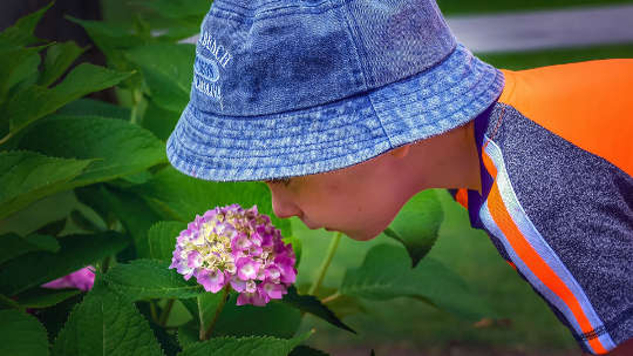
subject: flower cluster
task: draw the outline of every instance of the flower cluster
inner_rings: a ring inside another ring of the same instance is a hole
[[[239,294],[236,305],[250,304],[264,307],[271,299],[282,299],[289,286],[295,282],[297,271],[294,266],[296,260],[292,246],[281,241],[281,232],[272,225],[269,217],[263,214],[259,214],[256,206],[246,210],[237,204],[217,208],[208,211],[202,216],[197,215],[194,221],[188,224],[188,228],[178,235],[170,269],[174,268],[188,280],[193,276],[208,291],[215,293],[228,285]]]
[[[85,291],[89,290],[93,287],[95,276],[94,271],[94,267],[90,266],[87,266],[70,274],[52,281],[46,283],[40,286],[46,288],[54,289],[75,288]]]

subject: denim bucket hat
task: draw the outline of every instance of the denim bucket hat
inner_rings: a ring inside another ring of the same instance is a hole
[[[314,174],[352,166],[399,146],[446,132],[470,121],[494,102],[503,90],[503,75],[499,70],[477,58],[453,36],[435,2],[427,0],[215,0],[203,21],[197,46],[190,100],[167,142],[167,157],[176,169],[190,176],[213,181],[254,181]]]

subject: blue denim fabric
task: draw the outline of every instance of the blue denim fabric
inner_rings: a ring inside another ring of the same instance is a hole
[[[357,164],[398,146],[445,132],[471,120],[490,105],[499,95],[503,87],[503,77],[500,71],[476,58],[454,38],[434,1],[421,0],[215,0],[202,24],[197,50],[190,100],[167,144],[167,155],[173,166],[184,173],[202,179],[218,181],[247,181],[315,174]]]

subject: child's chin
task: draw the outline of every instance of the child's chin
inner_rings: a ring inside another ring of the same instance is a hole
[[[376,234],[364,232],[354,232],[352,233],[345,233],[347,236],[354,240],[359,241],[368,241],[374,239],[380,234]]]

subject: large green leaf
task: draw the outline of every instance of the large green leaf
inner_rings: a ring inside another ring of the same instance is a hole
[[[193,65],[195,57],[195,46],[188,44],[153,44],[133,49],[127,52],[127,58],[141,68],[142,73],[149,88],[153,103],[169,111],[178,112],[182,111],[189,101],[189,94],[193,77]]]
[[[385,232],[385,234],[401,242],[406,248],[412,260],[412,267],[415,267],[420,261],[430,250],[437,239],[440,226],[443,219],[443,211],[439,200],[434,190],[425,190],[413,196],[403,207]]]
[[[134,247],[136,251],[136,257],[145,258],[150,258],[150,252],[148,238],[148,231],[152,225],[159,221],[160,217],[150,208],[144,200],[135,194],[111,188],[107,188],[103,185],[94,185],[75,190],[78,199],[99,212],[105,212],[117,218],[122,223],[129,235],[131,235],[134,241]]]
[[[85,50],[76,45],[74,42],[64,42],[55,44],[48,48],[44,62],[44,68],[39,77],[38,84],[45,87],[54,83],[54,81],[60,78],[72,64]]]
[[[176,221],[161,221],[152,226],[148,232],[149,245],[151,257],[158,260],[171,261],[175,247],[177,238],[181,231],[185,230],[187,227],[185,223]]]
[[[311,335],[315,331],[312,330],[291,339],[281,339],[269,336],[257,336],[237,338],[235,337],[223,337],[213,338],[207,341],[194,344],[187,347],[178,356],[205,356],[211,354],[215,356],[232,356],[236,355],[245,356],[286,356],[297,346]]]
[[[197,23],[201,22],[204,16],[209,10],[212,1],[208,0],[155,0],[153,1],[145,2],[143,5],[150,7],[161,15],[168,18],[182,19],[183,18],[200,18]]]
[[[116,232],[109,231],[104,233],[89,235],[70,235],[59,238],[60,250],[56,253],[44,251],[31,252],[5,263],[0,270],[0,293],[12,296],[29,288],[34,287],[71,273],[95,262],[107,256],[115,254],[126,246],[129,242],[129,238]]]
[[[151,98],[148,101],[148,105],[142,120],[141,125],[152,132],[158,137],[163,140],[166,141],[173,131],[182,113],[178,111],[172,111],[166,110],[154,103],[155,98]]]
[[[128,299],[135,301],[138,300],[152,298],[190,298],[195,297],[205,292],[202,286],[197,283],[194,277],[187,281],[173,269],[169,269],[169,263],[155,260],[138,259],[126,264],[118,264],[110,269],[104,278],[110,288],[123,295]]]
[[[53,116],[40,122],[26,132],[17,145],[21,148],[41,152],[49,155],[97,160],[82,172],[73,182],[73,186],[80,186],[113,179],[141,171],[162,162],[166,162],[165,148],[164,144],[148,131],[138,126],[125,121],[96,117],[75,117]]]
[[[53,4],[51,1],[48,5],[39,10],[21,18],[11,27],[5,30],[0,33],[0,44],[6,44],[6,43],[18,46],[25,46],[38,41],[33,35],[35,28],[43,15]]]
[[[43,197],[57,192],[67,188],[69,182],[80,175],[93,160],[81,160],[50,157],[35,152],[15,151],[0,152],[0,199],[0,219],[5,217],[25,207],[31,203]]]
[[[0,48],[0,103],[4,102],[8,93],[11,88],[37,72],[41,59],[39,54],[40,48],[7,47],[9,48]]]
[[[140,46],[157,40],[151,35],[144,36],[139,34],[133,28],[116,23],[101,21],[91,21],[78,19],[67,16],[69,20],[82,26],[96,45],[106,56],[109,66],[122,71],[128,71],[136,68],[125,58],[123,50]],[[123,85],[129,87],[138,87],[141,82],[140,76],[133,76],[124,82]]]
[[[20,311],[14,310],[0,310],[0,355],[23,356],[37,356],[49,354],[47,336],[45,328],[35,317]]]
[[[263,335],[279,337],[290,337],[294,335],[301,321],[301,312],[287,304],[271,301],[264,307],[249,305],[236,306],[236,302],[239,293],[231,291],[213,329],[212,337],[223,336],[232,336]],[[198,339],[200,327],[200,316],[203,320],[203,327],[205,331],[214,318],[223,294],[219,292],[214,294],[207,292],[195,299],[182,299],[183,304],[194,317],[193,321],[180,327],[178,336],[181,346],[186,347],[192,342]],[[243,322],[248,319],[248,323]]]
[[[47,308],[58,304],[82,292],[80,289],[57,289],[35,288],[15,296],[20,306],[24,308]]]
[[[66,324],[59,334],[52,348],[52,354],[62,356],[105,355],[112,356],[119,355],[123,356],[132,355],[163,355],[163,352],[147,321],[133,304],[123,299],[115,293],[111,292],[104,286],[95,282],[95,287],[72,312]]]
[[[30,252],[35,251],[47,251],[55,253],[59,250],[60,246],[58,242],[54,237],[45,235],[33,234],[23,237],[12,233],[11,233],[0,236],[0,246],[3,246],[0,250],[0,264]]]
[[[132,189],[137,191],[160,209],[166,219],[190,222],[195,218],[196,214],[201,215],[206,211],[215,207],[237,203],[246,209],[256,204],[259,212],[270,216],[274,225],[281,230],[284,236],[292,235],[289,219],[279,219],[273,214],[271,199],[268,189],[264,183],[258,182],[219,182],[207,181],[190,177],[181,173],[169,166],[157,174],[148,183]]]
[[[32,86],[18,93],[8,102],[6,115],[10,117],[10,134],[14,135],[35,121],[55,111],[65,105],[90,93],[102,90],[110,87],[129,77],[133,73],[123,73],[86,63],[82,63],[71,71],[60,84],[50,89],[42,86]]]
[[[492,316],[493,312],[488,304],[470,290],[461,277],[438,261],[431,258],[425,258],[414,268],[410,268],[410,259],[404,249],[394,245],[382,244],[374,247],[368,251],[362,265],[355,269],[349,269],[346,273],[340,288],[340,293],[355,296],[378,300],[384,300],[406,296],[429,302],[443,310],[447,311],[464,318],[477,320],[484,316]]]
[[[130,109],[122,106],[112,104],[98,100],[86,98],[82,98],[72,102],[57,111],[56,114],[63,116],[77,116],[81,117],[92,116],[129,120],[131,111]]]
[[[232,292],[223,309],[218,319],[213,331],[213,336],[245,336],[252,335],[284,337],[291,337],[296,333],[301,321],[301,314],[299,310],[287,304],[270,301],[266,306],[243,305],[239,306],[236,305],[238,294],[237,292]],[[207,320],[204,325],[209,325]],[[250,321],[247,323],[243,322],[246,320]]]
[[[322,319],[335,326],[353,333],[356,334],[354,330],[342,322],[331,310],[315,297],[311,295],[299,295],[295,287],[291,286],[288,290],[288,294],[284,295],[283,302],[292,306],[304,312],[307,312],[317,317]]]

